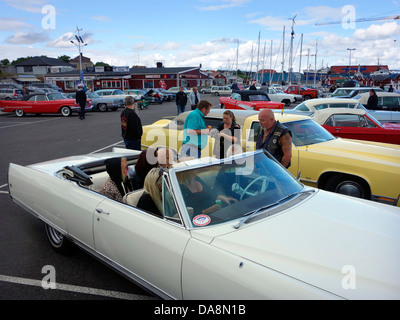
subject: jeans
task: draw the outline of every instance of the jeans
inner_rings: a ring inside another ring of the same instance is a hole
[[[185,106],[181,106],[177,105],[178,115],[185,112],[185,110],[186,106],[184,105]]]
[[[141,140],[132,140],[124,139],[124,143],[126,148],[132,150],[136,150],[141,151]]]
[[[201,148],[200,148],[197,146],[190,144],[183,144],[181,150],[181,156],[186,157],[184,156],[196,158],[198,159],[201,158]]]

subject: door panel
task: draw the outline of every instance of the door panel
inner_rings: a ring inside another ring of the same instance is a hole
[[[93,223],[96,250],[161,290],[178,299],[182,299],[181,284],[181,266],[183,254],[190,235],[188,231],[176,225],[127,205],[107,199],[97,207]]]

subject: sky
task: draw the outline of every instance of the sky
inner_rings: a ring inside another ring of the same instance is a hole
[[[271,68],[279,72],[292,66],[294,72],[336,65],[348,65],[351,57],[351,65],[388,65],[391,70],[400,70],[400,19],[377,19],[400,15],[400,0],[367,1],[363,0],[334,1],[254,0],[120,0],[106,1],[100,0],[70,1],[52,0],[0,0],[0,60],[5,59],[12,61],[20,57],[43,55],[56,58],[64,54],[73,58],[79,55],[79,48],[73,43],[78,28],[86,45],[82,49],[83,55],[90,58],[93,63],[104,62],[114,66],[139,66],[155,67],[157,62],[162,62],[165,67],[196,67],[201,65],[203,70],[214,70],[218,69],[252,71]],[[290,56],[292,26],[294,32],[291,61]],[[366,18],[373,21],[359,21]]]

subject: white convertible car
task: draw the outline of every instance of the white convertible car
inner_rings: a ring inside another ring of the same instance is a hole
[[[98,193],[108,177],[105,171],[105,159],[117,157],[126,157],[130,166],[135,164],[138,154],[128,150],[124,153],[115,152],[78,156],[27,166],[9,164],[9,191],[14,202],[43,221],[49,241],[55,250],[63,250],[72,242],[161,298],[172,299],[400,299],[400,208],[336,194],[303,186],[290,173],[263,151],[242,154],[223,160],[207,158],[182,162],[162,175],[163,216],[158,216],[134,207],[143,190],[138,190],[124,198],[126,202],[117,202]],[[200,183],[204,191],[198,194],[189,194],[187,186],[188,176]],[[216,199],[219,194],[231,198],[229,205]],[[205,213],[204,207],[213,206],[213,212]]]

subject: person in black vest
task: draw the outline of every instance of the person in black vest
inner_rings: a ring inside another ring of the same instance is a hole
[[[282,164],[285,168],[289,168],[291,164],[292,152],[292,134],[288,128],[287,128],[278,121],[276,121],[273,111],[270,109],[263,109],[259,114],[259,122],[261,127],[261,131],[258,137],[256,145],[256,149],[265,149]]]
[[[80,105],[80,109],[79,116],[80,120],[84,120],[85,118],[85,109],[87,101],[87,98],[86,93],[84,89],[84,85],[80,83],[78,86],[78,90],[76,93],[76,103]]]
[[[122,137],[124,138],[124,142],[127,149],[137,150],[140,151],[141,149],[141,139],[143,134],[143,130],[140,118],[139,117],[135,110],[135,99],[131,96],[125,97],[126,107],[121,114],[121,125]]]

